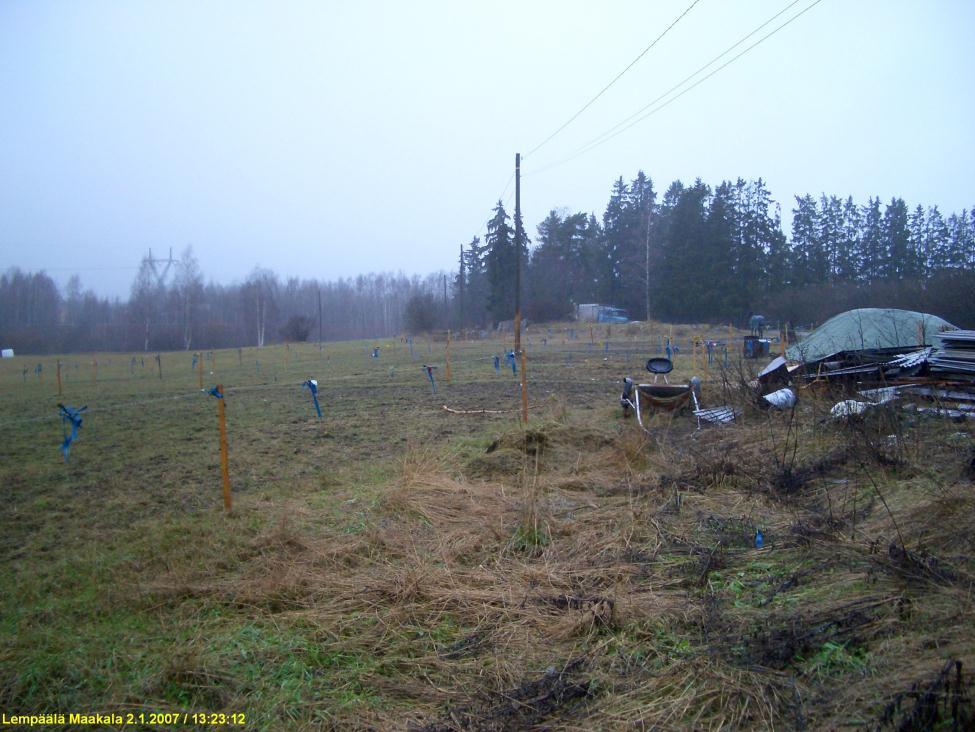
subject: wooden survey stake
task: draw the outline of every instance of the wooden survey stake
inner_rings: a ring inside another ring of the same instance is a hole
[[[447,332],[445,352],[446,359],[445,372],[445,379],[447,383],[451,382],[450,348],[451,336],[450,330],[448,328]]]
[[[230,511],[232,507],[232,501],[229,477],[229,462],[225,412],[225,402],[223,389],[222,385],[217,384],[216,389],[220,396],[217,400],[218,404],[218,415],[222,481],[224,505],[226,510]]]
[[[527,383],[526,360],[526,355],[524,347],[520,352],[521,368],[521,391],[522,413],[522,421],[526,426],[528,422],[528,406]]]

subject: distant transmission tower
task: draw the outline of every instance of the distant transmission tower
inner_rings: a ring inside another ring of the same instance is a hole
[[[146,261],[149,265],[151,271],[156,280],[157,285],[161,288],[165,288],[166,280],[174,264],[178,264],[180,261],[173,258],[172,248],[170,248],[168,259],[153,259],[151,247]],[[166,265],[161,269],[156,265]]]

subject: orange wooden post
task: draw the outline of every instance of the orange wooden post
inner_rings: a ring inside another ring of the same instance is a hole
[[[61,366],[61,362],[59,358],[57,361],[57,372],[58,394],[60,396],[62,396],[62,383]]]
[[[594,339],[593,328],[594,327],[590,326],[590,344],[594,346]]]
[[[199,352],[197,355],[198,385],[201,390],[203,389],[203,353]]]
[[[527,385],[526,362],[526,354],[524,346],[521,351],[521,390],[522,412],[522,421],[526,426],[528,422],[528,406]]]
[[[161,381],[163,379],[161,361],[161,354],[157,354],[155,357],[158,369],[158,376]]]
[[[445,350],[446,354],[445,379],[447,383],[451,382],[450,348],[451,338],[451,333],[449,328],[447,331],[446,345]]]
[[[227,437],[225,415],[225,402],[223,388],[219,383],[215,388],[221,397],[217,399],[218,405],[218,416],[222,480],[224,505],[226,510],[230,511],[232,507],[232,501],[229,474],[229,462]]]

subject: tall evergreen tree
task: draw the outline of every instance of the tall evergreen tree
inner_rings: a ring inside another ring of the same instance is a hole
[[[661,278],[655,292],[654,311],[664,318],[694,318],[699,310],[697,297],[702,281],[699,274],[703,265],[699,244],[706,236],[707,203],[710,195],[709,187],[698,178],[693,186],[686,188],[678,181],[671,185],[664,197],[661,214],[664,234],[661,238]]]
[[[947,267],[953,269],[959,269],[967,267],[973,245],[973,232],[970,225],[968,211],[963,209],[960,214],[952,214],[946,222],[948,230],[947,261]]]
[[[785,241],[782,232],[778,209],[763,181],[761,177],[751,183],[738,178],[733,190],[736,227],[732,260],[737,283],[730,316],[738,315],[739,320],[755,309],[755,304],[766,289],[763,273],[777,283],[782,282],[786,271],[786,264],[782,261]]]
[[[530,261],[526,274],[527,291],[526,314],[531,318],[537,320],[554,320],[568,317],[570,310],[570,271],[569,254],[570,242],[566,240],[566,232],[562,216],[553,209],[538,226],[537,246],[532,251]]]
[[[724,313],[738,310],[742,307],[741,284],[735,274],[735,258],[740,227],[740,217],[733,198],[733,188],[729,182],[722,182],[715,188],[714,193],[710,198],[703,230],[703,237],[698,243],[698,268],[699,286],[693,312],[696,319],[720,319]]]
[[[628,189],[621,175],[614,183],[609,201],[603,215],[603,224],[602,228],[603,238],[602,255],[596,275],[599,281],[600,299],[605,303],[617,306],[622,305],[623,274],[624,258],[630,233],[627,207]]]
[[[819,199],[819,213],[817,223],[818,227],[817,236],[823,253],[825,257],[826,267],[824,274],[824,281],[833,282],[839,279],[839,264],[843,235],[843,203],[836,195],[827,197],[824,192]]]
[[[926,277],[929,273],[929,265],[926,253],[926,219],[923,207],[919,203],[908,218],[908,239],[911,258],[915,264],[917,276]]]
[[[486,253],[485,258],[488,289],[487,308],[493,322],[509,320],[514,316],[514,296],[516,259],[515,254],[514,235],[509,222],[510,218],[504,208],[503,203],[499,200],[494,210],[494,214],[487,224],[487,233],[485,237]]]
[[[818,232],[818,212],[815,200],[808,194],[802,197],[796,196],[796,206],[793,211],[791,247],[792,263],[791,283],[800,286],[807,286],[823,282],[828,263],[819,241]]]
[[[859,279],[862,264],[861,257],[861,213],[850,195],[842,205],[841,237],[836,251],[836,266],[837,280],[849,282]]]
[[[486,307],[489,294],[486,266],[486,247],[482,245],[480,237],[475,236],[469,244],[466,252],[464,265],[466,277],[465,300],[466,322],[473,325],[483,326],[486,322],[488,317]]]
[[[621,269],[622,289],[620,306],[626,308],[631,317],[650,317],[650,289],[653,283],[653,270],[659,261],[658,251],[651,237],[651,231],[656,203],[656,195],[652,179],[641,170],[629,185],[625,203],[625,231],[621,255]]]
[[[937,206],[933,206],[928,209],[926,238],[927,260],[929,269],[933,271],[947,268],[950,264],[949,245],[949,230],[942,215]]]
[[[919,268],[911,255],[910,239],[908,225],[908,210],[904,201],[899,198],[893,198],[886,208],[883,221],[884,251],[884,259],[880,268],[881,276],[891,279],[899,279],[916,276]]]
[[[879,280],[884,275],[887,256],[885,244],[886,240],[882,215],[880,209],[880,199],[870,197],[867,205],[862,207],[862,232],[860,240],[860,254],[862,278],[867,281]]]

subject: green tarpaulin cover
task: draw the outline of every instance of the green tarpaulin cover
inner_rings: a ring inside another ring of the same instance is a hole
[[[831,318],[801,341],[787,349],[786,356],[791,360],[811,362],[820,360],[842,351],[855,351],[873,349],[904,348],[920,347],[934,344],[936,335],[943,331],[957,328],[938,316],[908,310],[877,308],[863,308],[846,311]]]

